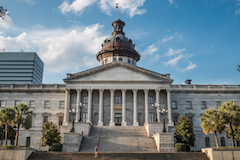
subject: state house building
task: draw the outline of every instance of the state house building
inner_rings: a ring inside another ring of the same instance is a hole
[[[196,151],[202,148],[216,146],[213,134],[206,135],[203,133],[200,124],[200,118],[206,108],[215,108],[225,101],[235,101],[239,104],[240,92],[240,85],[201,85],[191,84],[191,80],[187,80],[186,84],[172,85],[173,79],[170,78],[170,74],[164,74],[151,71],[137,66],[137,63],[140,59],[140,54],[134,49],[135,47],[131,39],[127,38],[123,30],[125,23],[118,19],[112,23],[114,30],[109,38],[106,39],[102,45],[102,50],[96,54],[96,58],[99,62],[100,66],[87,70],[72,74],[68,74],[64,80],[65,84],[0,84],[0,107],[10,106],[12,107],[20,103],[27,103],[34,112],[32,127],[29,131],[21,130],[19,140],[19,145],[27,145],[41,151],[41,130],[44,122],[50,121],[56,124],[60,130],[61,134],[69,132],[71,128],[73,117],[75,122],[75,132],[87,137],[94,127],[108,127],[108,129],[119,127],[138,127],[146,129],[146,136],[151,138],[155,133],[162,132],[163,122],[163,117],[158,110],[164,109],[168,110],[165,117],[165,120],[168,132],[174,132],[174,125],[180,117],[185,115],[190,121],[193,127],[196,138],[195,144],[191,149]],[[227,146],[231,145],[231,140],[226,139],[226,133],[218,134],[220,146]],[[72,114],[68,111],[74,109],[77,114]],[[154,108],[151,104],[156,104]]]

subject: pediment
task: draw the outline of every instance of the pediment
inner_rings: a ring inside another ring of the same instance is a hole
[[[92,82],[96,81],[97,82],[117,81],[126,82],[135,81],[135,82],[139,81],[144,82],[155,82],[172,83],[173,80],[171,79],[166,75],[164,75],[154,72],[135,66],[121,62],[115,62],[105,65],[101,66],[88,70],[74,74],[69,74],[68,78],[64,79],[65,83],[72,82],[85,82],[87,81]]]

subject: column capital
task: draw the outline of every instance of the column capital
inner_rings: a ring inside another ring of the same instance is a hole
[[[92,93],[93,89],[87,89],[87,91],[91,91]]]
[[[114,92],[116,90],[114,89],[110,89],[111,92]]]
[[[137,92],[139,90],[137,89],[132,89],[133,92]]]
[[[144,92],[145,94],[149,92],[149,89],[144,89]]]
[[[81,92],[83,90],[81,89],[77,89],[75,90]]]
[[[159,89],[155,89],[155,92],[160,92],[162,90],[158,88]]]
[[[168,93],[172,91],[171,89],[166,89],[167,94]]]
[[[70,88],[66,88],[65,91],[68,92],[70,91]]]
[[[99,92],[103,92],[105,90],[103,89],[99,89]]]
[[[121,89],[121,92],[126,92],[126,89]]]

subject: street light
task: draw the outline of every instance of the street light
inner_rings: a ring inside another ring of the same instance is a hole
[[[81,111],[82,113],[82,107],[84,107],[84,104],[82,103],[79,104],[80,111],[79,115],[80,113],[80,117],[79,121],[81,121],[82,117]]]
[[[155,122],[159,121],[158,120],[157,117],[157,109],[159,108],[160,104],[156,103],[151,105],[155,108]]]
[[[71,109],[73,110],[69,110],[69,113],[71,113],[72,119],[72,127],[70,132],[75,132],[74,129],[74,114],[76,113],[75,110],[76,109]]]
[[[167,114],[168,110],[162,109],[158,111],[163,115],[163,128],[162,132],[166,132],[165,121],[165,120],[164,116],[166,112]]]

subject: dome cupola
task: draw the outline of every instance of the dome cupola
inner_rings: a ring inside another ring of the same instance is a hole
[[[99,64],[102,65],[116,61],[120,61],[128,63],[134,65],[136,65],[136,63],[140,58],[140,54],[136,51],[135,50],[135,45],[133,44],[131,39],[128,39],[123,31],[123,27],[125,26],[125,23],[119,19],[115,20],[117,21],[112,22],[112,26],[114,27],[114,31],[112,32],[112,36],[106,39],[102,45],[102,49],[96,56],[97,60],[101,63]]]

